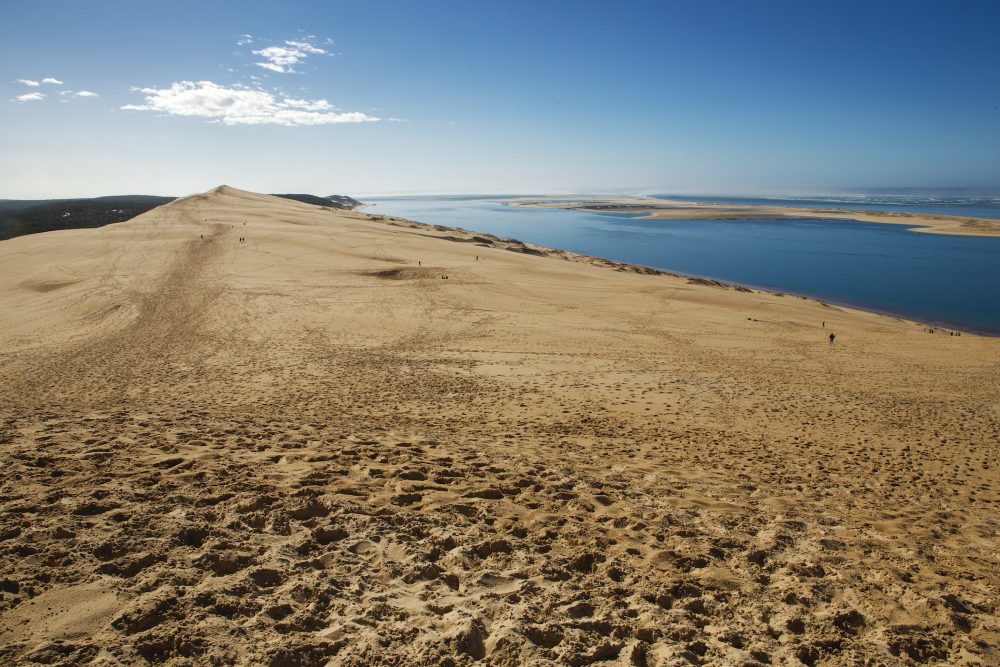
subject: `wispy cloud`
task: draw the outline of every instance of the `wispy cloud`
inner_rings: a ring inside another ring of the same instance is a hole
[[[86,90],[76,91],[75,96],[80,97],[91,98],[100,96],[96,93],[91,91]]]
[[[258,50],[254,50],[253,54],[263,57],[266,62],[256,62],[257,66],[279,73],[295,73],[294,66],[301,63],[310,55],[322,55],[328,52],[324,49],[316,46],[312,43],[307,41],[286,40],[283,46],[273,46]]]
[[[17,82],[30,87],[36,87],[41,86],[39,82],[35,80],[21,79],[17,79]]]
[[[47,84],[62,85],[64,82],[55,78],[47,77],[42,79],[42,84]]]
[[[228,88],[209,81],[180,81],[165,89],[147,88],[133,89],[145,95],[145,103],[140,105],[125,105],[121,109],[136,111],[157,111],[173,116],[199,117],[227,125],[257,125],[270,124],[288,126],[300,126],[366,122],[373,122],[381,119],[359,112],[339,112],[326,100],[307,100],[274,95],[266,91],[238,85]]]
[[[43,100],[45,97],[44,93],[37,92],[35,93],[30,93],[21,95],[16,97],[15,99],[20,102],[39,101]]]
[[[250,45],[253,41],[253,36],[249,34],[240,35],[237,41],[237,45],[242,46]]]

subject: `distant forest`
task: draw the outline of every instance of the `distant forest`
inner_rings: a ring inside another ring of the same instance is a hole
[[[25,200],[0,200],[0,241],[22,235],[67,229],[92,228],[129,220],[156,207],[173,201],[175,197],[164,197],[141,195],[126,195],[79,199]],[[349,211],[362,204],[358,200],[340,195],[324,197],[305,194],[279,194],[275,196],[323,207]]]
[[[98,227],[127,220],[173,200],[175,198],[138,195],[127,195],[82,199],[50,200],[0,200],[0,240],[28,234],[66,229]]]

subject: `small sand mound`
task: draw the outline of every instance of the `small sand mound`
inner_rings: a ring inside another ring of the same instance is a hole
[[[33,281],[24,281],[21,286],[32,291],[43,293],[54,291],[78,283],[78,280],[61,281],[55,280],[37,280]]]
[[[442,275],[442,269],[431,267],[407,267],[403,268],[395,268],[369,272],[364,274],[386,280],[403,280],[436,279]]]
[[[724,288],[728,286],[721,282],[714,280],[705,278],[697,277],[688,277],[688,284],[693,284],[709,286],[714,287],[722,287]]]

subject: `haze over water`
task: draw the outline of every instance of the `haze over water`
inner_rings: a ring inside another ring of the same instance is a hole
[[[905,213],[920,213],[1000,219],[1000,196],[923,195],[873,194],[849,194],[794,197],[758,197],[700,196],[657,194],[652,197],[683,201],[743,205],[770,205],[825,209],[858,209]]]
[[[1000,332],[1000,238],[954,236],[911,232],[903,225],[815,219],[787,220],[652,220],[638,215],[514,207],[503,204],[502,198],[420,197],[371,199],[368,212],[398,216],[421,222],[458,227],[587,254],[771,290],[814,297],[829,302],[897,315],[915,320],[992,334]],[[933,213],[958,214],[1000,217],[996,200],[986,198],[971,202],[865,202],[863,208]],[[851,206],[822,200],[724,199],[729,203],[811,204],[823,208]]]

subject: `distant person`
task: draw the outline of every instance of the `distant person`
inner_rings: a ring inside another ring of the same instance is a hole
[[[831,332],[829,335],[829,344],[832,346],[834,343],[836,335],[835,333]]]
[[[822,327],[825,328],[825,321],[822,322]]]

